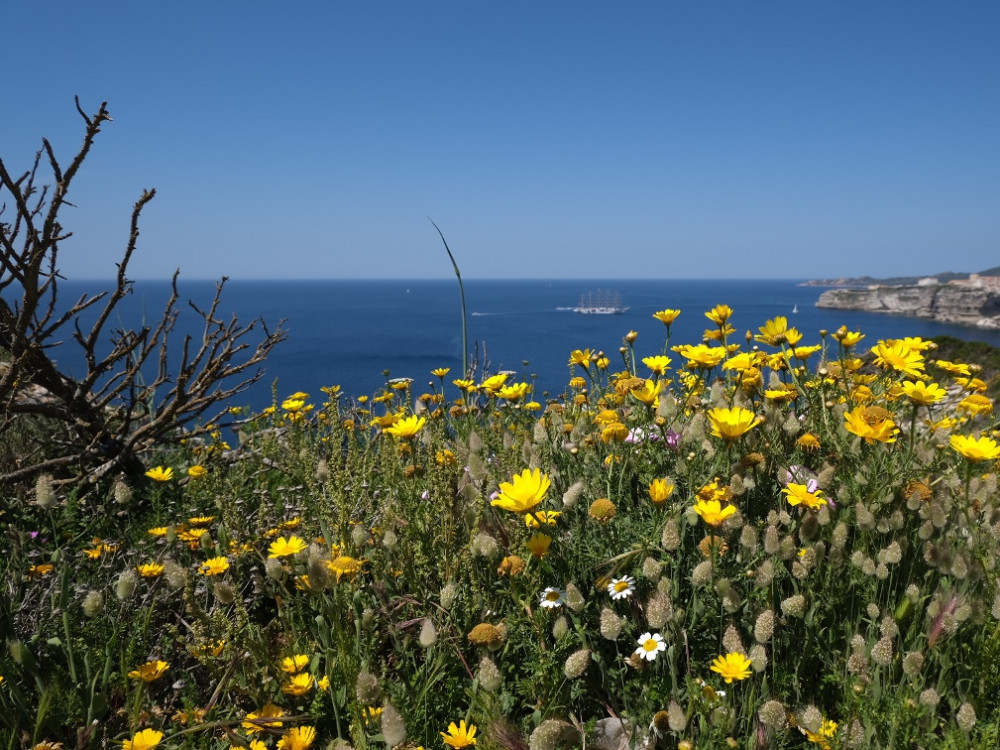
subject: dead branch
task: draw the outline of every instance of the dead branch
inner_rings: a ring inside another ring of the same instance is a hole
[[[94,115],[87,115],[77,101],[77,109],[85,123],[83,142],[65,170],[48,140],[44,139],[30,169],[15,177],[0,158],[0,360],[0,444],[18,446],[14,455],[0,456],[0,484],[26,481],[44,470],[65,482],[94,481],[113,472],[141,470],[140,455],[158,444],[219,429],[228,401],[262,377],[262,365],[273,348],[286,336],[280,324],[271,331],[261,319],[245,324],[219,316],[225,278],[219,282],[208,308],[188,304],[203,323],[200,337],[185,336],[178,361],[171,357],[170,337],[179,317],[178,271],[172,278],[171,294],[158,321],[149,326],[111,330],[108,325],[119,304],[133,289],[126,271],[138,244],[141,214],[156,193],[145,189],[131,211],[129,238],[118,264],[113,290],[80,297],[66,309],[60,309],[59,244],[71,236],[58,219],[73,182],[104,123],[112,121],[104,102]],[[83,376],[71,377],[59,367],[53,353],[74,344],[87,367]],[[82,313],[96,307],[97,318],[84,327]],[[40,173],[47,171],[51,182],[39,187]],[[40,427],[34,440],[29,425]]]

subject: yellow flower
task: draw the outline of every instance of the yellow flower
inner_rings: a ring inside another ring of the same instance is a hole
[[[934,364],[939,368],[954,376],[963,376],[967,377],[971,376],[971,370],[969,365],[964,363],[956,363],[944,360],[936,360]]]
[[[502,373],[489,377],[480,384],[480,388],[485,391],[490,395],[494,395],[504,384],[508,376],[508,373]]]
[[[745,372],[757,369],[762,359],[760,352],[741,352],[731,357],[724,362],[722,366],[722,370],[735,370],[741,372]]]
[[[622,442],[629,436],[629,430],[627,426],[619,422],[613,422],[602,429],[601,436],[602,442],[609,444],[613,442]]]
[[[868,444],[878,441],[888,443],[894,442],[899,431],[891,417],[885,410],[878,407],[857,406],[849,412],[845,412],[845,429],[849,432],[863,438]]]
[[[654,405],[658,400],[658,395],[664,387],[664,383],[660,381],[645,380],[640,388],[635,388],[630,391],[633,397],[647,405]]]
[[[284,410],[294,414],[302,410],[305,405],[305,399],[293,398],[290,397],[282,402],[281,407]]]
[[[808,452],[812,452],[820,448],[821,444],[819,438],[814,433],[808,432],[800,436],[796,441],[796,446]]]
[[[666,478],[657,478],[652,481],[649,487],[649,493],[651,500],[656,507],[662,507],[666,501],[674,493],[675,485]]]
[[[516,513],[525,513],[532,510],[542,503],[550,485],[550,481],[547,475],[543,474],[537,468],[533,470],[525,469],[519,474],[513,476],[512,482],[502,482],[499,487],[500,493],[496,499],[492,500],[491,505]]]
[[[145,476],[146,476],[156,482],[165,482],[170,481],[173,477],[173,469],[170,467],[165,468],[161,466],[157,466],[145,472]]]
[[[699,499],[694,506],[694,511],[708,524],[712,526],[717,526],[721,524],[728,518],[736,513],[736,506],[728,505],[723,508],[718,500],[711,500],[707,501]]]
[[[881,341],[871,350],[875,357],[875,363],[884,369],[891,369],[914,378],[921,376],[925,366],[922,354],[919,349],[913,347],[906,340],[889,340]]]
[[[148,750],[158,745],[163,736],[162,732],[149,728],[141,731],[136,734],[129,740],[123,740],[122,746],[122,750]]]
[[[169,668],[169,664],[161,660],[154,660],[146,663],[128,673],[128,677],[135,679],[141,680],[147,683],[151,682],[163,676]]]
[[[644,357],[642,361],[654,374],[661,375],[668,369],[671,362],[670,358],[663,355]]]
[[[471,392],[476,390],[476,385],[472,380],[462,379],[456,379],[452,381],[455,386],[464,391]]]
[[[720,674],[724,679],[726,683],[730,683],[734,680],[742,680],[751,676],[751,661],[742,654],[737,652],[731,652],[723,656],[717,657],[709,669]]]
[[[905,380],[902,384],[903,393],[912,404],[920,406],[928,406],[940,402],[947,394],[945,389],[935,383],[925,383],[921,381],[914,382]]]
[[[408,417],[399,419],[390,426],[384,427],[384,432],[402,439],[409,439],[415,436],[424,426],[426,422],[426,417],[412,415]]]
[[[959,403],[955,409],[959,412],[964,413],[970,416],[976,416],[982,414],[991,414],[993,410],[993,402],[987,397],[980,394],[970,394]]]
[[[285,716],[285,711],[272,703],[267,703],[260,711],[248,713],[242,727],[252,733],[259,732],[268,727],[272,728],[281,726],[281,722],[267,721],[263,721],[264,719],[279,718]]]
[[[211,576],[220,575],[228,570],[230,566],[227,558],[223,556],[208,559],[199,567],[198,572],[200,575]]]
[[[137,566],[137,571],[141,577],[150,578],[157,577],[163,574],[165,567],[161,564],[153,562]]]
[[[523,382],[501,387],[497,393],[499,398],[512,402],[518,401],[531,391],[531,387],[528,383]]]
[[[964,457],[972,461],[983,461],[1000,459],[1000,445],[994,440],[985,436],[977,438],[961,435],[952,435],[949,440],[951,447]]]
[[[686,367],[693,370],[698,369],[710,370],[721,363],[726,357],[728,353],[724,347],[709,347],[703,344],[696,345],[685,345],[672,347],[673,350],[688,360]]]
[[[294,535],[287,539],[280,537],[270,544],[268,558],[277,558],[295,555],[307,548],[306,542],[301,538]]]
[[[471,724],[467,728],[465,720],[461,720],[458,726],[453,722],[450,723],[447,733],[443,732],[440,733],[445,744],[450,746],[456,750],[460,750],[471,745],[477,744],[475,737],[477,730],[476,726]]]
[[[450,368],[446,367],[438,368],[431,371],[431,374],[437,377],[442,379],[450,372]]]
[[[503,558],[497,571],[498,575],[515,576],[522,575],[526,567],[526,563],[523,558],[516,555],[511,555]]]
[[[601,523],[606,523],[615,517],[617,509],[613,502],[606,498],[598,498],[589,506],[588,515],[595,520]]]
[[[804,362],[813,354],[819,351],[822,347],[819,345],[812,345],[808,346],[792,346],[791,353],[793,357]]]
[[[309,655],[297,654],[290,657],[284,658],[281,663],[281,670],[287,673],[292,674],[299,672],[305,669],[309,662]]]
[[[846,349],[852,348],[859,343],[861,339],[865,338],[865,334],[858,332],[849,332],[845,326],[841,326],[838,330],[833,333],[833,337]]]
[[[168,532],[168,527],[164,526],[158,527],[151,528],[147,530],[147,534],[155,537],[159,537],[166,536]]]
[[[199,479],[203,477],[208,473],[205,467],[201,465],[193,465],[187,469],[188,476],[192,479]]]
[[[49,563],[43,563],[41,564],[34,564],[30,566],[27,571],[27,578],[30,580],[40,578],[51,573],[55,567]]]
[[[503,641],[503,634],[501,630],[495,626],[489,623],[484,622],[478,624],[470,631],[466,637],[471,643],[481,646],[492,646]]]
[[[721,304],[715,306],[713,309],[705,313],[705,317],[717,325],[722,326],[726,323],[733,313],[733,310],[727,305]]]
[[[807,485],[793,483],[789,483],[782,491],[790,505],[795,506],[802,504],[812,510],[816,510],[826,504],[826,500],[820,497],[822,490],[817,490],[813,492],[809,491]]]
[[[549,547],[552,541],[551,537],[545,534],[537,533],[527,540],[526,545],[534,558],[540,559],[548,554]]]
[[[788,330],[787,318],[783,316],[779,316],[767,321],[764,326],[759,327],[760,334],[753,337],[755,340],[776,347],[787,341],[787,335]]]
[[[524,514],[526,526],[530,528],[540,528],[541,525],[554,526],[557,524],[557,520],[561,513],[560,511],[535,511]]]
[[[677,309],[665,309],[654,313],[652,317],[664,323],[665,325],[670,326],[676,319],[680,315],[681,311]]]
[[[289,695],[297,696],[301,696],[308,692],[312,689],[315,681],[312,675],[306,672],[302,672],[293,675],[282,686],[282,692]]]
[[[710,421],[713,435],[730,442],[737,439],[762,422],[762,418],[755,415],[752,411],[739,407],[719,408],[709,410],[707,415]]]
[[[584,350],[573,350],[570,355],[569,364],[572,365],[579,365],[585,368],[589,367],[592,354],[589,348]]]
[[[360,572],[365,561],[348,556],[339,555],[327,563],[328,570],[335,575],[339,584],[341,577],[345,576],[351,579],[359,572]]]
[[[308,726],[301,726],[299,727],[294,727],[286,731],[277,744],[277,750],[306,750],[314,743],[316,736],[316,731],[314,727]]]
[[[716,329],[705,329],[703,335],[703,339],[707,340],[722,341],[728,337],[735,333],[735,329],[732,325],[726,324]]]

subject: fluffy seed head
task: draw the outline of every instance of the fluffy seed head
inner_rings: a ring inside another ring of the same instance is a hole
[[[778,700],[769,700],[761,706],[758,712],[758,716],[762,724],[771,729],[779,729],[784,726],[787,716],[784,706]]]
[[[501,675],[495,663],[489,657],[485,657],[480,661],[478,673],[480,685],[488,692],[494,693],[500,686],[502,679]]]
[[[806,602],[804,596],[800,595],[794,595],[787,598],[781,602],[781,610],[786,616],[793,617],[800,617],[804,612]]]
[[[685,713],[683,709],[676,700],[671,700],[667,710],[668,725],[670,729],[676,732],[682,732],[686,729],[687,721]]]
[[[604,607],[601,612],[600,619],[600,631],[602,636],[606,639],[612,641],[617,640],[622,628],[622,619],[610,608]]]
[[[123,601],[129,599],[135,592],[138,581],[138,575],[130,569],[125,571],[120,575],[116,584],[116,595],[119,600]]]
[[[363,671],[358,674],[356,682],[355,690],[358,701],[365,706],[374,705],[378,700],[380,693],[379,686],[379,682],[376,676],[367,671]]]
[[[380,718],[383,737],[386,743],[387,747],[392,748],[404,742],[406,738],[406,726],[403,718],[396,708],[387,700],[383,706]]]
[[[564,667],[564,673],[567,679],[576,679],[583,675],[590,663],[591,653],[590,649],[580,649],[569,656],[566,661]]]
[[[976,714],[972,705],[968,703],[963,703],[958,710],[955,717],[956,723],[961,731],[966,732],[970,732],[977,722]]]
[[[915,651],[910,651],[903,657],[902,664],[903,672],[908,676],[913,677],[920,673],[924,663],[924,656],[921,652]]]
[[[432,619],[429,617],[423,619],[418,639],[420,646],[424,648],[429,648],[436,643],[438,635]]]
[[[661,537],[661,544],[666,551],[676,551],[681,546],[681,539],[677,521],[671,518],[665,523]]]
[[[755,640],[759,643],[767,643],[773,635],[775,622],[773,611],[769,609],[761,613],[756,620],[754,630],[754,634]]]
[[[100,591],[93,590],[89,590],[84,598],[82,605],[83,612],[86,617],[95,617],[103,611],[104,605],[104,598]]]

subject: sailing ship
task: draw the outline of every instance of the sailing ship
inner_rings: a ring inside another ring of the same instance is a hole
[[[577,307],[571,308],[575,312],[581,314],[604,315],[622,314],[628,310],[628,306],[623,306],[620,294],[616,292],[607,292],[598,290],[583,294]]]

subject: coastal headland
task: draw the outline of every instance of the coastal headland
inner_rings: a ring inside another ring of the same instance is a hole
[[[906,277],[879,280],[866,277],[855,279],[818,280],[806,282],[805,285],[834,287],[823,292],[815,306],[823,308],[844,309],[918,317],[945,323],[973,326],[986,329],[1000,329],[1000,267],[979,273],[961,274],[949,273],[920,278]]]

